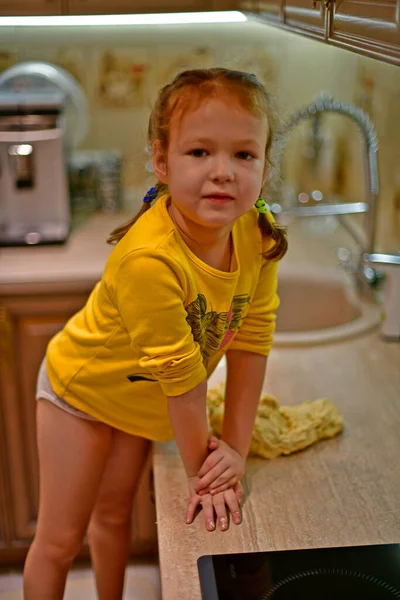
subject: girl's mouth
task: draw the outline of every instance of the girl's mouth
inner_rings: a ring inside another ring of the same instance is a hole
[[[231,195],[227,194],[221,194],[215,193],[217,194],[212,194],[204,196],[204,198],[205,198],[211,202],[217,204],[224,204],[229,202],[233,200],[234,199]]]

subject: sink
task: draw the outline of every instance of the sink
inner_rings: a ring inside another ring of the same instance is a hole
[[[366,299],[361,299],[352,287],[351,283],[347,275],[332,269],[310,268],[282,268],[279,272],[278,292],[281,302],[277,312],[277,325],[274,340],[274,346],[291,345],[301,345],[323,343],[349,338],[366,332],[378,326],[381,321],[381,310],[380,306]]]

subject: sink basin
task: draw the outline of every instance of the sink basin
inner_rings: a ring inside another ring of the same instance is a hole
[[[358,297],[345,274],[335,270],[307,269],[282,269],[279,273],[278,293],[280,297],[281,303],[277,313],[277,325],[274,340],[274,345],[288,345],[324,343],[355,336],[368,331],[379,325],[381,321],[381,308],[376,304]]]

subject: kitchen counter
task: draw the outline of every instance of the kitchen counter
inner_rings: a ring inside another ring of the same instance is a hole
[[[132,218],[132,214],[121,213],[109,214],[95,213],[77,227],[73,229],[67,241],[63,244],[0,248],[0,294],[54,292],[90,290],[101,277],[108,256],[112,250],[112,246],[106,243],[106,239],[113,229]]]
[[[243,523],[239,526],[231,525],[227,532],[206,532],[201,512],[192,525],[186,525],[184,519],[187,497],[186,479],[181,461],[174,442],[154,445],[154,474],[163,600],[201,600],[197,561],[200,555],[352,545],[400,542],[400,344],[383,342],[377,332],[355,339],[329,345],[297,348],[273,348],[269,359],[268,372],[264,389],[277,397],[281,404],[291,404],[325,396],[334,401],[344,417],[345,429],[343,434],[333,439],[319,442],[306,450],[290,456],[267,460],[252,458],[248,460],[244,484],[246,499],[243,510]],[[223,368],[210,378],[210,386],[223,379]]]
[[[113,247],[105,242],[112,229],[132,219],[133,213],[121,212],[112,214],[94,213],[74,227],[67,241],[63,244],[0,248],[0,293],[26,293],[42,291],[69,291],[78,287],[91,288],[101,277],[105,263]],[[290,225],[290,242],[289,251],[284,261],[291,265],[309,266],[309,256],[313,256],[313,267],[335,268],[336,262],[335,248],[340,244],[352,248],[352,241],[344,230],[339,229],[332,235],[324,235],[324,242],[321,248],[321,234],[311,236],[303,221],[299,220]]]

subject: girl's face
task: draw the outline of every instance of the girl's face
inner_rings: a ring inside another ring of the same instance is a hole
[[[203,100],[198,108],[185,112],[181,118],[172,118],[167,155],[165,157],[156,141],[154,149],[154,168],[159,180],[168,185],[171,196],[173,209],[179,211],[186,221],[208,228],[230,230],[236,219],[252,208],[258,198],[266,171],[265,150],[268,132],[267,119],[258,118],[241,106],[239,102],[227,97],[226,100],[214,99]]]

